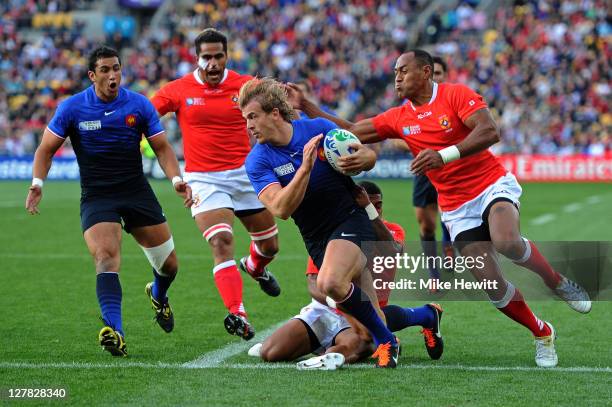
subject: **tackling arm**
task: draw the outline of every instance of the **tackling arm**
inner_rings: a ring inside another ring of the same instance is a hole
[[[308,289],[311,297],[320,303],[326,305],[328,305],[326,301],[326,296],[318,289],[317,284],[317,274],[308,274],[307,279]]]
[[[296,84],[288,83],[286,88],[293,107],[302,110],[308,116],[312,118],[321,117],[331,121],[342,128],[350,131],[358,137],[361,142],[367,144],[381,141],[379,136],[376,131],[372,119],[365,119],[355,123],[343,119],[325,112],[317,105],[310,100],[305,98],[301,89]]]

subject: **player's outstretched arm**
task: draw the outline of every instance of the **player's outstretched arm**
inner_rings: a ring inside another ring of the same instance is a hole
[[[288,83],[286,87],[289,97],[290,102],[294,108],[302,110],[306,115],[312,118],[321,117],[330,120],[341,128],[348,130],[357,136],[362,143],[372,143],[382,141],[377,133],[373,123],[372,119],[365,119],[355,123],[330,114],[324,111],[312,101],[306,98],[300,88],[296,85],[292,83]]]
[[[313,168],[317,153],[317,147],[323,135],[318,135],[310,140],[305,145],[303,151],[303,159],[302,164],[296,172],[294,177],[284,188],[277,184],[273,184],[262,191],[259,196],[260,200],[273,215],[284,220],[288,219],[302,202],[307,188],[312,168]]]
[[[360,186],[356,186],[353,193],[356,203],[361,207],[365,209],[372,223],[376,236],[377,240],[387,242],[392,242],[389,247],[393,247],[394,253],[387,253],[388,255],[392,255],[396,253],[403,253],[403,245],[395,240],[394,236],[384,223],[382,219],[371,202],[365,189]]]
[[[329,305],[326,300],[327,296],[320,291],[317,285],[317,274],[307,274],[307,281],[309,293],[311,297],[320,303],[325,305]]]
[[[57,136],[47,129],[45,129],[41,142],[34,155],[33,172],[33,182],[29,189],[25,205],[27,211],[31,214],[39,214],[38,205],[42,198],[42,183],[47,176],[51,166],[53,156],[61,146],[65,139]]]
[[[157,135],[147,140],[155,153],[160,165],[166,176],[170,179],[177,194],[183,198],[185,207],[189,207],[193,204],[191,188],[188,185],[182,178],[179,164],[174,151],[167,139],[165,132]]]

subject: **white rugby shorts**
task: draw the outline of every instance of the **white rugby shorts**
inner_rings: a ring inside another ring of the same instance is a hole
[[[306,323],[312,330],[320,343],[321,347],[312,353],[322,354],[331,346],[334,339],[342,330],[352,327],[345,317],[337,313],[332,309],[324,305],[313,299],[311,303],[301,309],[300,313],[293,318],[299,319]]]
[[[441,219],[449,231],[452,242],[462,232],[478,227],[483,223],[482,216],[487,207],[494,199],[501,198],[507,198],[519,207],[520,204],[519,199],[522,193],[522,189],[515,177],[512,173],[508,172],[507,174],[501,177],[493,184],[488,187],[475,198],[465,203],[455,210],[441,213]]]
[[[191,186],[194,202],[191,208],[193,217],[202,212],[223,208],[230,208],[237,211],[265,208],[259,200],[248,178],[244,165],[236,169],[212,172],[188,172],[184,174],[184,180]]]

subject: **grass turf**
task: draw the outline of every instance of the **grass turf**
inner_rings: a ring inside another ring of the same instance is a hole
[[[173,230],[180,263],[180,273],[169,294],[176,316],[176,330],[168,336],[155,325],[143,287],[151,279],[150,268],[139,248],[128,235],[124,235],[121,280],[124,294],[123,310],[129,358],[118,360],[98,350],[97,333],[100,327],[93,266],[81,235],[78,213],[79,184],[68,182],[47,182],[40,217],[29,216],[22,207],[28,184],[20,182],[1,182],[0,255],[2,267],[0,306],[3,311],[0,340],[0,389],[19,387],[64,387],[69,391],[68,404],[81,405],[121,404],[192,405],[251,405],[255,404],[308,405],[318,404],[515,405],[605,405],[612,397],[612,371],[585,372],[517,370],[466,370],[462,367],[532,367],[534,348],[529,332],[506,318],[485,302],[441,302],[446,310],[442,326],[446,345],[444,357],[438,362],[429,361],[416,328],[399,333],[405,349],[400,363],[418,367],[384,371],[366,368],[329,372],[299,372],[289,367],[277,369],[238,368],[243,365],[261,364],[241,352],[212,369],[183,369],[180,364],[241,341],[226,334],[221,322],[226,314],[213,283],[210,253],[189,215],[166,182],[153,183]],[[607,184],[525,184],[521,210],[523,234],[535,240],[612,240],[610,207],[612,192]],[[596,302],[590,315],[579,315],[560,302],[529,302],[536,314],[554,323],[559,334],[557,346],[561,367],[612,367],[612,355],[607,346],[612,342],[611,302]],[[253,322],[260,331],[294,315],[308,300],[304,276],[306,253],[292,221],[280,223],[281,253],[272,265],[284,292],[276,299],[265,296],[251,280],[244,280],[245,304]],[[404,226],[409,240],[419,240],[411,204],[411,185],[407,182],[380,181],[385,200],[385,217]],[[247,252],[248,237],[241,227],[236,227],[237,258]],[[53,367],[45,364],[79,362],[81,367]],[[555,219],[543,224],[534,220],[551,213]],[[166,367],[150,368],[158,362],[168,363]],[[30,365],[18,367],[20,361]],[[4,398],[0,402],[15,403]]]

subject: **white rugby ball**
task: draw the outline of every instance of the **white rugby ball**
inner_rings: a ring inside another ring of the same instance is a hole
[[[330,165],[337,171],[341,172],[337,164],[338,158],[352,154],[355,150],[348,146],[352,144],[361,144],[360,140],[352,133],[343,129],[331,129],[325,136],[323,141],[324,153],[325,156]],[[347,173],[346,175],[354,176],[359,174],[361,172],[359,171],[352,173]]]

